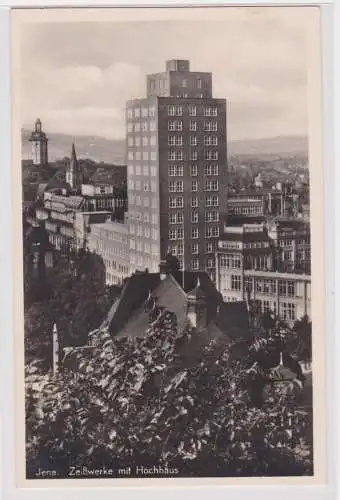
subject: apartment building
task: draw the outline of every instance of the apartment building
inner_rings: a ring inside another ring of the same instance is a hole
[[[88,236],[88,249],[93,252],[102,257],[106,270],[106,285],[121,285],[124,279],[130,275],[129,249],[128,246],[128,225],[126,219],[125,223],[118,221],[107,220],[105,223],[91,225],[91,229]]]

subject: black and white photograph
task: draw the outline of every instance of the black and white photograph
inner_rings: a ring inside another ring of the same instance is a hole
[[[22,442],[24,479],[44,487],[48,480],[114,480],[116,484],[128,479],[233,478],[315,478],[315,443],[322,426],[315,424],[315,382],[322,379],[322,363],[314,361],[322,351],[322,328],[313,291],[323,284],[313,275],[311,237],[318,214],[313,208],[318,186],[311,187],[312,170],[323,166],[311,161],[311,135],[309,34],[318,16],[318,7],[301,7],[141,8],[101,9],[101,18],[85,14],[85,9],[35,10],[35,17],[21,12],[20,28],[16,27],[15,90],[19,160],[13,168],[19,171],[20,237],[18,245],[22,315],[18,315],[18,343],[22,346],[23,422]],[[315,50],[314,65],[319,65],[320,54]]]

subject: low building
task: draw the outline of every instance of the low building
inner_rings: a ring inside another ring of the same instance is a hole
[[[104,224],[107,220],[111,220],[112,214],[110,211],[99,211],[95,212],[91,211],[92,212],[76,212],[74,222],[75,236],[77,249],[86,248],[88,247],[90,233],[96,224]]]
[[[88,249],[96,254],[101,256],[106,268],[106,283],[109,285],[121,285],[126,277],[130,276],[130,264],[128,242],[128,226],[126,222],[124,223],[117,221],[107,220],[106,222],[97,224],[90,224],[90,229],[88,235]]]
[[[271,189],[265,189],[261,186],[262,180],[260,184],[255,184],[256,188],[250,190],[246,190],[238,192],[230,192],[228,198],[227,204],[228,208],[228,215],[233,216],[257,216],[261,215],[268,216],[296,216],[298,212],[298,196],[294,191],[291,184],[287,183],[278,183]]]
[[[227,226],[221,236],[216,254],[217,281],[216,286],[225,301],[241,301],[250,298],[257,301],[263,312],[272,311],[288,322],[292,322],[305,315],[311,316],[310,240],[309,226],[300,221],[281,221],[267,223],[253,224],[244,224],[240,226]]]

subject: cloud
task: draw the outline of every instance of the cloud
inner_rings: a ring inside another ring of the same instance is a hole
[[[165,60],[172,58],[189,58],[192,70],[213,72],[213,88],[215,97],[226,97],[230,102],[228,118],[231,139],[247,138],[293,133],[307,133],[305,27],[303,9],[235,9],[236,14],[226,22],[177,21],[143,22],[44,23],[28,25],[22,37],[22,114],[24,124],[32,123],[39,114],[47,131],[99,135],[111,138],[124,137],[124,108],[127,100],[145,96],[146,73],[164,71]]]

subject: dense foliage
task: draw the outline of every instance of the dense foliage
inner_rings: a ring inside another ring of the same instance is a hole
[[[203,347],[199,333],[188,327],[182,332],[177,331],[176,316],[168,311],[162,311],[150,326],[145,338],[130,338],[112,339],[106,330],[96,330],[90,337],[92,347],[84,350],[70,349],[64,361],[64,371],[54,378],[50,375],[41,376],[34,362],[28,366],[26,379],[27,451],[28,465],[38,458],[41,464],[52,459],[61,466],[74,465],[98,466],[103,465],[163,465],[178,469],[180,475],[234,476],[249,475],[299,475],[312,473],[311,449],[305,440],[308,416],[297,404],[300,388],[299,384],[277,380],[271,371],[264,372],[256,361],[251,367],[231,357],[229,347],[222,341],[212,341]],[[260,372],[266,379],[266,389],[260,404],[254,404],[249,389]]]
[[[57,323],[62,346],[74,345],[72,346],[83,345],[87,340],[87,332],[99,326],[118,292],[115,288],[105,286],[105,266],[100,257],[88,252],[78,252],[71,256],[64,257],[60,256],[54,269],[49,270],[45,284],[38,280],[26,271],[25,276],[25,331],[26,363],[35,360],[40,368],[47,370],[51,365],[52,339],[51,335],[53,324]]]

